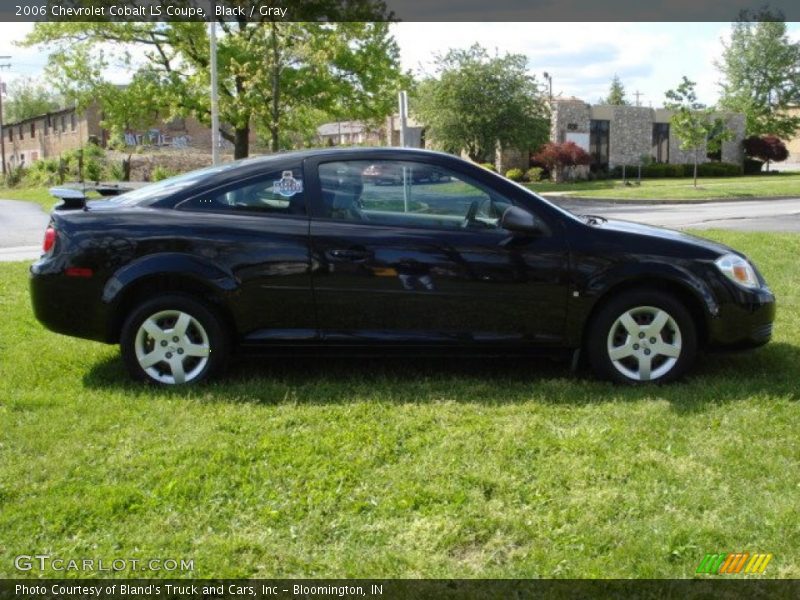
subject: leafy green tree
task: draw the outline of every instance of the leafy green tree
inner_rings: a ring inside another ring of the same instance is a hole
[[[528,74],[526,56],[512,54],[490,56],[485,49],[477,44],[466,50],[455,49],[437,58],[437,74],[422,81],[419,85],[411,110],[425,126],[432,142],[447,151],[456,153],[463,150],[475,162],[494,161],[496,148],[537,148],[547,140],[549,131],[549,106],[534,76]]]
[[[720,149],[723,141],[730,138],[730,133],[721,118],[715,117],[715,110],[698,102],[695,90],[696,83],[684,76],[681,83],[676,89],[667,91],[666,96],[665,108],[674,112],[670,122],[671,128],[680,141],[680,149],[693,152],[693,173],[694,187],[697,187],[697,171],[701,149],[714,152]]]
[[[618,106],[623,106],[631,104],[626,97],[626,91],[619,77],[615,74],[610,85],[608,97],[603,102],[604,104]]]
[[[10,123],[36,116],[58,109],[60,104],[58,95],[50,88],[31,78],[24,77],[16,79],[9,83],[7,93],[7,99],[3,104],[3,118],[5,123]]]
[[[725,109],[744,113],[746,117],[746,135],[774,134],[784,139],[791,138],[800,126],[800,117],[788,115],[784,109],[800,100],[800,44],[789,39],[783,15],[765,10],[758,12],[743,11],[737,21],[732,24],[730,43],[724,43],[722,59],[715,64],[722,74],[720,106]]]
[[[322,111],[334,116],[346,110],[348,119],[382,118],[394,109],[395,93],[406,81],[399,68],[399,48],[389,33],[389,23],[377,21],[383,10],[381,3],[364,0],[348,3],[355,16],[365,20],[357,22],[277,22],[219,21],[218,59],[221,136],[233,144],[236,159],[249,155],[250,127],[265,131],[275,152],[291,137],[284,134],[309,122],[309,115]],[[148,62],[141,73],[141,85],[132,86],[124,102],[168,111],[170,116],[193,116],[210,125],[210,67],[207,25],[199,22],[149,23],[126,22],[108,23],[37,23],[24,44],[49,44],[54,50],[50,56],[51,74],[63,89],[79,97],[109,99],[109,86],[98,74],[119,62],[125,67],[133,63],[127,51],[107,56],[102,50],[112,44],[122,48],[143,47]],[[366,14],[373,15],[376,21],[366,21]]]

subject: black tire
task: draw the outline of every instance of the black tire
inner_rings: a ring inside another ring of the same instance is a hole
[[[205,380],[221,371],[226,364],[230,349],[229,336],[222,319],[207,305],[193,296],[179,293],[168,293],[143,302],[131,311],[122,328],[120,338],[120,347],[123,360],[131,376],[137,380],[160,385],[192,384]],[[188,316],[188,323],[182,336],[167,336],[177,325],[181,314]],[[164,335],[164,339],[158,338],[145,331],[144,323],[149,320],[148,327],[152,329],[153,324],[157,324]],[[163,359],[147,368],[141,362],[148,363],[150,355],[157,359],[156,352],[164,354]],[[182,382],[180,375],[182,371],[184,375]]]
[[[605,304],[593,318],[587,330],[586,347],[593,371],[600,378],[626,384],[655,383],[667,383],[682,377],[694,362],[697,352],[697,336],[695,322],[685,305],[672,295],[652,289],[639,289],[622,293]],[[666,313],[667,317],[663,329],[658,326],[664,318],[661,313]]]

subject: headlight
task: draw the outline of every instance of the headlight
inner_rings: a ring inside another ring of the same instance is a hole
[[[721,257],[715,261],[716,265],[724,275],[734,282],[747,288],[758,288],[760,285],[754,269],[747,260],[737,255],[732,254],[728,254]]]

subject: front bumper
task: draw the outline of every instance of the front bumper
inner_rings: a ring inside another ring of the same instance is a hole
[[[711,320],[709,330],[709,348],[714,349],[732,350],[757,347],[767,343],[771,339],[776,311],[776,300],[774,295],[768,288],[764,287],[754,290],[736,290],[729,300],[720,304],[720,310],[718,316]]]

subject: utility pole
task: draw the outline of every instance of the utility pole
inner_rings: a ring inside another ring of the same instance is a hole
[[[217,49],[216,36],[216,21],[212,20],[210,24],[210,55],[211,77],[211,122],[212,164],[216,166],[219,162],[219,122],[218,99]]]
[[[406,147],[407,141],[407,128],[408,106],[407,91],[400,91],[398,96],[400,127],[400,147]]]
[[[551,103],[553,98],[552,81],[552,75],[547,72],[543,72],[544,79],[548,81],[549,91],[549,99]]]
[[[2,174],[5,175],[6,173],[5,144],[5,139],[3,129],[3,113],[2,98],[5,91],[5,85],[0,78],[0,158],[2,161]],[[11,68],[11,63],[0,64],[0,69]],[[6,60],[11,58],[11,56],[0,56],[0,60]]]
[[[637,90],[634,94],[634,95],[636,98],[636,105],[637,107],[640,106],[640,97],[644,95],[644,94]]]

